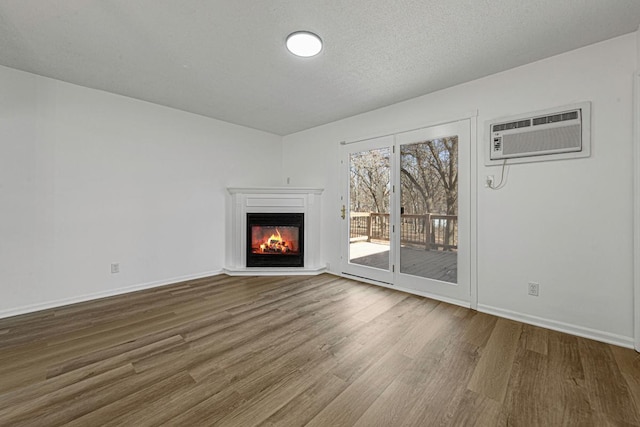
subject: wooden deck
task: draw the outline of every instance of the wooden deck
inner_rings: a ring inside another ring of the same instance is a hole
[[[544,426],[640,426],[640,356],[635,351],[528,325],[417,296],[324,274],[312,277],[229,277],[222,275],[0,320],[0,426],[9,426],[269,426]]]
[[[448,282],[453,283],[457,283],[457,252],[441,251],[419,249],[408,247],[401,247],[401,262],[400,271],[403,273]],[[352,263],[384,269],[389,269],[389,254],[388,245],[379,245],[374,243],[362,242],[356,242],[351,244],[351,253],[365,253],[366,255],[361,256],[351,259]],[[372,247],[368,252],[366,248],[360,249],[363,245],[373,245],[379,247],[379,249]]]

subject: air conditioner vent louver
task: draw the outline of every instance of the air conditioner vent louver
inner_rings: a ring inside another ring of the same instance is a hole
[[[547,110],[529,114],[524,114],[487,124],[491,133],[487,164],[495,164],[501,160],[510,159],[516,162],[539,161],[548,159],[589,156],[590,150],[589,146],[590,130],[588,126],[590,118],[590,103],[582,103],[560,109]],[[585,122],[587,126],[587,135],[585,140]]]
[[[562,122],[560,121],[574,120],[578,119],[578,110],[570,112],[559,114],[534,118],[533,121],[533,125],[535,126],[549,123]]]
[[[529,119],[525,120],[511,122],[493,125],[493,131],[496,132],[500,131],[520,128],[524,127],[528,127],[531,125],[531,121]]]

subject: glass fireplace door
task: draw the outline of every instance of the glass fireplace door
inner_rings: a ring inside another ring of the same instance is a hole
[[[247,228],[246,253],[247,267],[304,267],[304,213],[247,213]]]

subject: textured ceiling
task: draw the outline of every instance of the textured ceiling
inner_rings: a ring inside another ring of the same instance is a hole
[[[338,1],[302,0],[244,0],[3,0],[0,4],[0,64],[76,84],[120,94],[246,126],[284,135],[378,108],[590,44],[637,30],[640,23],[640,0],[360,0]],[[310,30],[322,36],[326,48],[315,58],[297,58],[284,49],[285,36],[296,30]]]

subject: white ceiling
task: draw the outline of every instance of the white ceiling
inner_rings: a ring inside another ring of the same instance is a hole
[[[302,130],[391,104],[637,30],[640,23],[640,0],[349,0],[339,1],[303,0],[1,0],[0,5],[0,64],[88,87],[95,88],[282,135]],[[298,58],[285,51],[284,38],[295,30],[311,30],[322,37],[326,46],[317,58]]]

